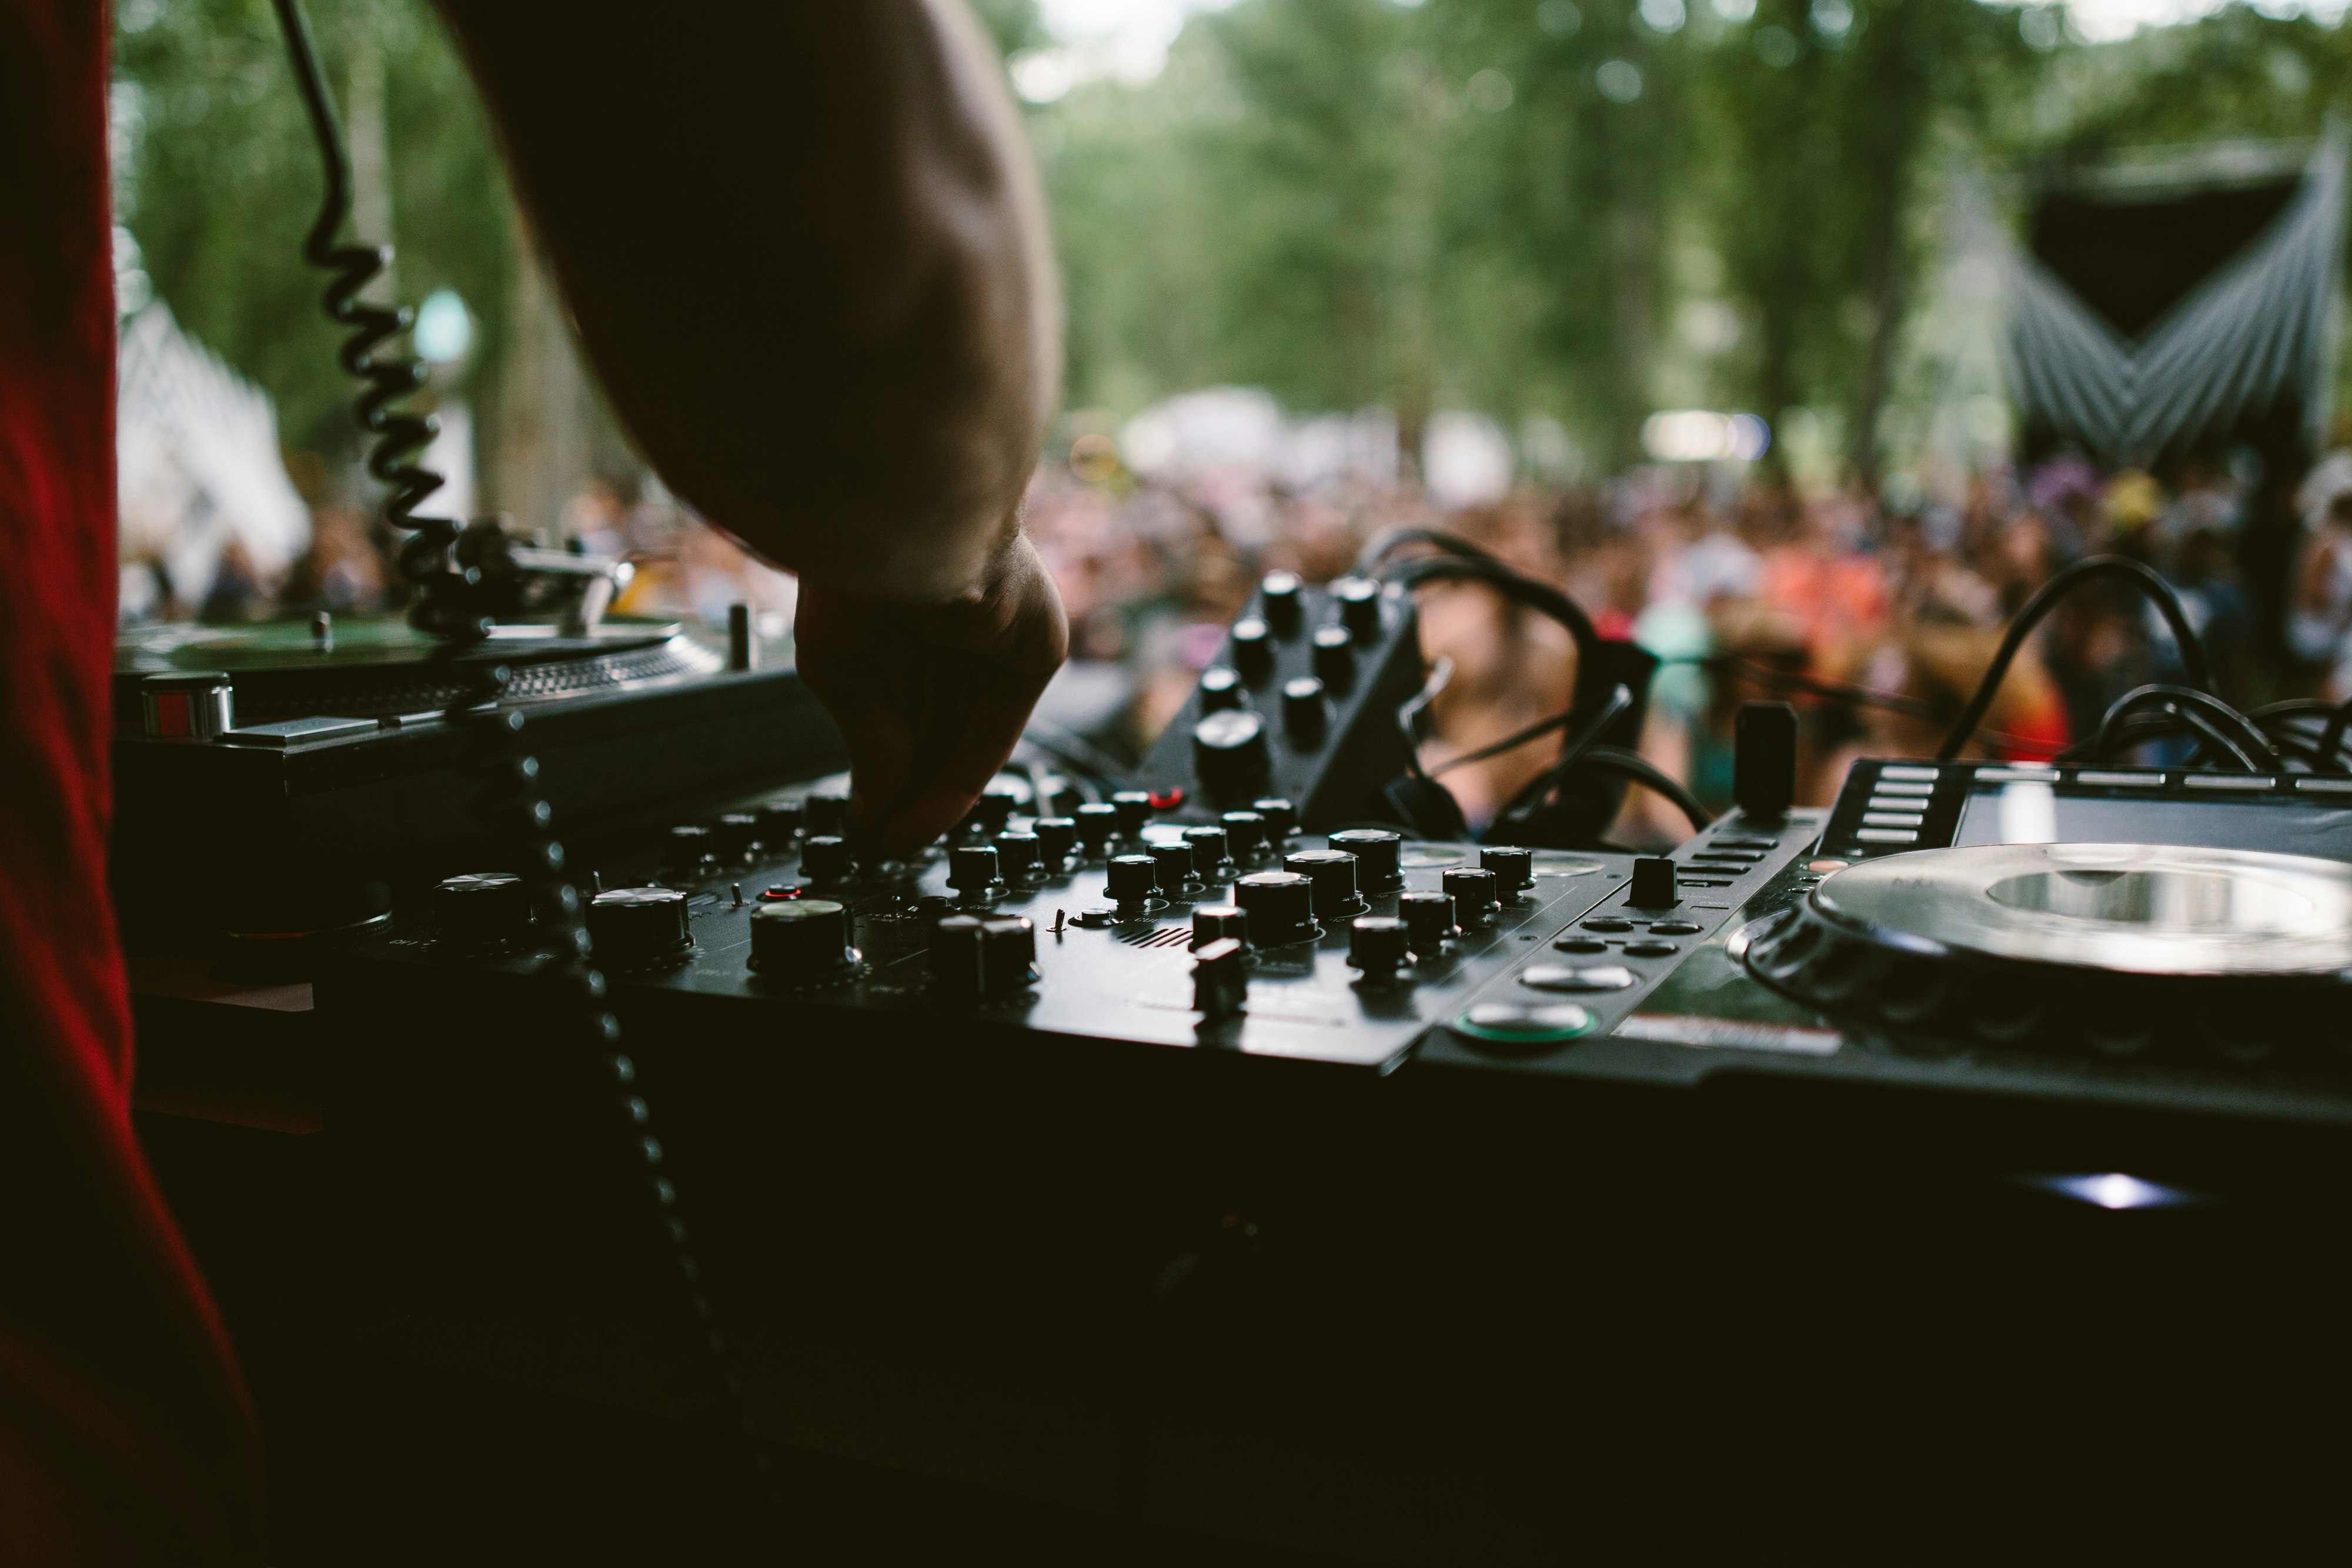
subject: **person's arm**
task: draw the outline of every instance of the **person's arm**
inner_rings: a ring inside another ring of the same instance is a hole
[[[1018,505],[1057,393],[1059,307],[1036,178],[992,47],[961,0],[678,0],[656,7],[614,0],[441,0],[497,122],[518,190],[611,402],[667,484],[713,522],[802,578],[800,667],[845,729],[856,778],[856,825],[891,852],[908,852],[952,823],[1002,763],[1067,644],[1060,601],[1018,524]]]

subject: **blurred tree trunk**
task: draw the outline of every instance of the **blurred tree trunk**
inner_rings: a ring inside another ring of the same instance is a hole
[[[500,432],[493,470],[492,507],[509,515],[521,534],[556,536],[564,505],[586,479],[593,461],[594,433],[590,386],[562,305],[524,218],[518,210],[513,220],[515,270],[508,353],[499,393]]]
[[[1889,392],[1895,355],[1906,302],[1904,287],[1907,272],[1905,227],[1911,174],[1926,133],[1932,85],[1921,65],[1932,69],[1932,44],[1912,37],[1918,6],[1885,10],[1875,34],[1864,40],[1873,56],[1868,75],[1871,99],[1885,114],[1862,150],[1862,181],[1867,203],[1864,236],[1865,336],[1848,435],[1848,462],[1866,490],[1876,491],[1884,457],[1879,427]]]

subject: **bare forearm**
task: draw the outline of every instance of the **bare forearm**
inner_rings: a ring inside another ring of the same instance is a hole
[[[657,7],[613,0],[442,0],[499,123],[517,185],[613,403],[667,481],[713,521],[815,582],[894,599],[939,601],[976,591],[1009,531],[1057,391],[1058,308],[1034,172],[987,41],[961,0],[676,0]]]

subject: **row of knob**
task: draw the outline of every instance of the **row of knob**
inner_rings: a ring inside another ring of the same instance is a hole
[[[811,795],[801,805],[767,805],[753,812],[728,813],[710,825],[685,824],[668,831],[668,863],[677,869],[743,861],[760,849],[780,853],[800,836],[803,875],[814,882],[838,882],[855,875],[855,863],[844,830],[848,801],[841,796]],[[1118,791],[1107,802],[1082,804],[1071,817],[1043,817],[1021,831],[1006,827],[1018,802],[1007,792],[985,793],[958,831],[959,839],[988,835],[1006,877],[1053,874],[1078,857],[1104,858],[1118,841],[1138,842],[1157,807],[1148,791]],[[1297,809],[1289,800],[1268,796],[1254,801],[1250,810],[1224,812],[1218,827],[1188,829],[1188,838],[1223,832],[1232,847],[1213,858],[1235,854],[1246,859],[1271,852],[1297,829]],[[950,856],[974,846],[960,841]]]

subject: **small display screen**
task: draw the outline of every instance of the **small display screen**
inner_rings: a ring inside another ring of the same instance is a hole
[[[1965,802],[1953,841],[1955,846],[2047,842],[2131,842],[2250,850],[2352,862],[2352,808],[2318,808],[2294,800],[2138,799],[2063,792],[2043,782],[2020,781],[1976,789]]]

